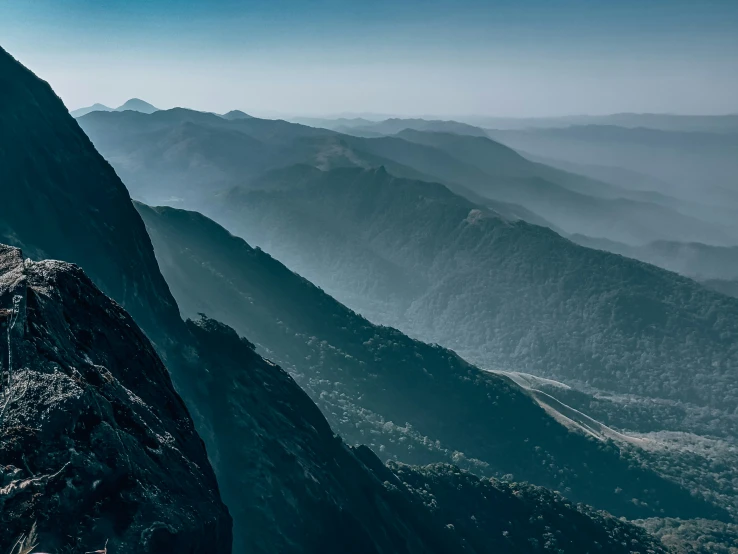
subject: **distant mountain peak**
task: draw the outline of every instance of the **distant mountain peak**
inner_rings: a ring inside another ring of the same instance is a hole
[[[89,113],[97,111],[103,111],[108,112],[114,109],[100,103],[96,103],[90,106],[85,107],[70,111],[71,115],[76,118],[81,117]]]
[[[254,117],[242,111],[238,110],[232,110],[221,116],[225,119],[231,120],[248,119],[254,119]]]
[[[115,109],[115,111],[136,111],[149,114],[160,110],[149,103],[137,98],[131,98],[122,105]]]

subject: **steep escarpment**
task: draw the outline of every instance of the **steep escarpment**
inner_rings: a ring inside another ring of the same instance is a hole
[[[113,169],[97,151],[48,84],[37,77],[0,48],[0,222],[0,242],[23,248],[25,255],[35,259],[53,258],[79,264],[104,292],[117,300],[156,341],[164,343],[164,332],[179,319],[176,305],[158,269],[146,230],[131,204],[128,192]]]
[[[166,370],[147,339],[126,312],[97,289],[78,267],[63,262],[24,262],[20,250],[0,245],[0,312],[3,340],[0,350],[3,376],[0,428],[0,551],[7,552],[15,538],[37,521],[40,545],[49,551],[82,552],[100,549],[106,542],[113,552],[169,553],[175,552],[204,553],[231,552],[231,519],[219,496],[217,483],[204,448],[183,403],[175,391]]]

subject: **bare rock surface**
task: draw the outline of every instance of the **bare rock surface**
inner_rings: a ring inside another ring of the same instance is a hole
[[[123,309],[102,293],[77,266],[57,261],[24,262],[20,250],[0,245],[0,314],[3,338],[0,349],[4,379],[0,436],[0,551],[6,552],[17,537],[37,521],[40,544],[46,550],[80,552],[101,549],[107,540],[112,552],[184,553],[231,552],[231,519],[220,498],[214,473],[185,406],[175,391],[167,372],[149,341]]]

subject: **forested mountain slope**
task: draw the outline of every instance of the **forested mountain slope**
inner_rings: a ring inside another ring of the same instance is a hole
[[[538,551],[545,545],[551,532],[569,552],[585,554],[595,548],[610,552],[661,552],[665,549],[640,529],[582,505],[577,506],[543,489],[478,479],[451,466],[433,467],[385,466],[368,447],[349,448],[335,435],[318,409],[286,372],[256,355],[251,344],[223,325],[205,318],[187,324],[208,351],[227,354],[205,360],[212,374],[203,382],[203,393],[212,399],[210,415],[214,431],[224,438],[220,452],[226,460],[241,460],[241,471],[229,473],[220,479],[222,488],[243,497],[239,513],[234,514],[249,542],[235,544],[238,552],[383,553],[470,553]],[[479,540],[507,530],[509,539]],[[440,499],[434,503],[426,491],[435,491]],[[580,530],[579,538],[568,537],[573,527]],[[419,479],[428,481],[425,490],[419,490]],[[457,498],[446,496],[449,490],[459,490]],[[460,478],[474,486],[459,488]],[[538,542],[531,551],[530,539]],[[547,525],[538,524],[545,516]],[[349,407],[345,399],[339,405]],[[459,526],[471,520],[477,523]]]
[[[677,275],[618,255],[583,248],[546,229],[521,222],[509,222],[437,185],[395,178],[383,171],[342,170],[320,174],[312,183],[291,191],[231,191],[209,212],[230,229],[289,264],[295,270],[376,321],[396,326],[421,339],[449,346],[483,367],[532,372],[609,391],[672,399],[729,410],[738,403],[738,389],[734,377],[738,361],[738,303]],[[390,295],[374,285],[377,273],[396,286]],[[383,260],[384,266],[372,264],[373,273],[365,272],[366,252]],[[410,293],[403,295],[396,276],[403,274]],[[392,267],[392,278],[382,269]]]
[[[561,490],[569,497],[621,514],[686,508],[693,503],[671,485],[629,461],[627,449],[582,431],[572,432],[539,406],[533,398],[508,379],[478,370],[447,350],[417,342],[390,328],[373,325],[261,251],[254,249],[200,214],[167,208],[138,207],[151,234],[162,269],[186,315],[206,310],[252,338],[263,352],[294,372],[297,380],[309,392],[338,431],[350,441],[369,444],[382,458],[421,463],[449,460],[485,475],[509,475]],[[631,498],[648,495],[634,504]]]
[[[465,552],[490,553],[512,550],[516,552],[549,552],[554,549],[569,552],[589,551],[593,546],[598,551],[615,551],[623,547],[641,551],[644,547],[660,552],[664,547],[651,541],[648,537],[623,527],[622,523],[602,512],[596,512],[581,504],[577,505],[546,489],[525,484],[503,482],[493,479],[481,479],[448,464],[436,464],[420,468],[391,462],[389,466],[413,495],[427,506],[438,520],[464,538]],[[721,523],[711,522],[718,529]],[[592,525],[590,518],[598,524]]]

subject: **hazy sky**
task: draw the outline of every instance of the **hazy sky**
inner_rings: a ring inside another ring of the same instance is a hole
[[[257,114],[277,113],[314,115],[347,112],[377,112],[399,114],[478,114],[524,116],[625,112],[738,113],[738,0],[174,0],[0,0],[0,45],[52,84],[71,110],[97,102],[117,106],[130,97],[140,97],[162,108],[181,106],[214,111],[238,109]]]

